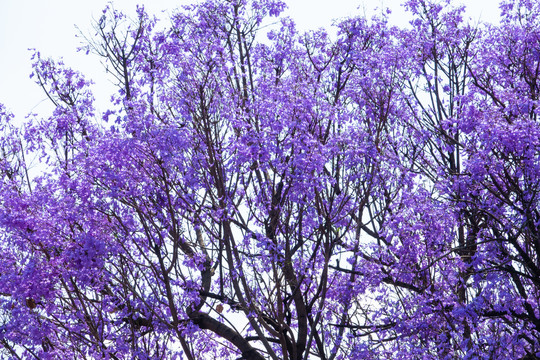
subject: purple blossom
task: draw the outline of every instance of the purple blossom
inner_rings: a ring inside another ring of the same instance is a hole
[[[0,112],[0,354],[17,358],[155,359],[159,358],[330,359],[525,359],[540,355],[540,257],[540,129],[538,123],[539,8],[534,1],[506,0],[501,3],[502,25],[472,25],[463,20],[464,9],[447,0],[409,0],[404,3],[411,15],[411,28],[393,28],[384,14],[370,19],[355,17],[338,22],[335,40],[325,30],[301,33],[290,18],[280,17],[286,5],[274,0],[232,1],[208,0],[173,12],[168,29],[156,30],[157,19],[138,6],[133,20],[108,5],[84,49],[101,57],[118,88],[102,115],[95,110],[89,82],[79,73],[34,51],[33,77],[55,106],[48,116],[31,115],[20,128],[4,105]],[[266,17],[276,17],[268,27]]]

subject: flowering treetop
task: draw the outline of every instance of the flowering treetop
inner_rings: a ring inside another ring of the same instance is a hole
[[[34,117],[20,128],[3,105],[0,110],[0,352],[15,359],[377,359],[532,359],[540,356],[540,125],[537,121],[540,89],[540,6],[534,1],[506,0],[501,3],[502,24],[473,26],[463,20],[464,9],[449,1],[409,0],[404,3],[411,15],[411,26],[405,30],[389,25],[385,17],[343,19],[334,40],[324,30],[300,33],[291,19],[280,16],[286,4],[273,0],[208,0],[173,13],[168,29],[157,30],[157,20],[139,6],[134,20],[108,6],[97,23],[86,49],[101,58],[118,87],[105,113],[96,113],[88,79],[61,63],[35,52],[33,77],[55,106],[49,117]]]

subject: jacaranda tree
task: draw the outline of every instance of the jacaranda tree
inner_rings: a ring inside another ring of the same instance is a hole
[[[352,17],[336,24],[336,37],[323,30],[299,33],[291,19],[280,16],[286,5],[278,0],[208,0],[179,10],[163,23],[139,8],[132,19],[108,6],[83,49],[100,58],[118,88],[106,112],[96,112],[89,81],[60,62],[33,53],[33,77],[55,107],[49,116],[31,115],[26,122],[16,121],[5,106],[0,107],[0,355],[12,359],[288,359],[540,359],[540,2],[529,0],[503,0],[499,26],[464,22],[464,9],[447,0],[409,0],[404,3],[412,18],[408,28],[391,27],[384,14],[373,18]]]

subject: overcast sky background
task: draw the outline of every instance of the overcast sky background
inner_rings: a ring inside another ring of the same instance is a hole
[[[52,108],[45,95],[29,76],[31,72],[30,48],[36,48],[46,57],[63,58],[66,65],[80,71],[95,82],[94,95],[98,101],[98,110],[103,111],[102,108],[111,94],[101,94],[113,90],[97,57],[75,51],[81,44],[81,39],[76,37],[78,31],[75,24],[86,34],[90,34],[92,21],[99,18],[109,0],[0,0],[0,101],[20,119],[32,111],[44,115]],[[408,23],[408,17],[400,5],[403,0],[285,0],[289,7],[286,13],[295,20],[299,29],[306,30],[322,27],[329,28],[334,19],[372,12],[375,7],[392,9],[391,22],[402,26]],[[163,17],[183,4],[191,3],[193,0],[113,0],[114,8],[133,14],[136,4],[143,4],[149,12]],[[469,8],[468,15],[475,20],[497,21],[499,12],[497,0],[461,0]]]

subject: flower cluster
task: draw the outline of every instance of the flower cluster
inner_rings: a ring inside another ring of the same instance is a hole
[[[133,19],[107,6],[85,50],[100,57],[118,88],[104,114],[95,112],[89,80],[61,63],[34,53],[33,76],[55,107],[45,118],[34,114],[20,128],[6,108],[0,105],[0,355],[20,359],[335,359],[530,359],[540,357],[540,9],[535,1],[503,0],[500,25],[471,25],[464,20],[464,9],[447,0],[409,0],[404,3],[412,18],[408,28],[391,27],[385,14],[370,19],[355,17],[339,21],[335,37],[322,30],[300,33],[291,18],[279,17],[286,5],[278,0],[206,0],[173,13],[166,27],[139,6]]]

